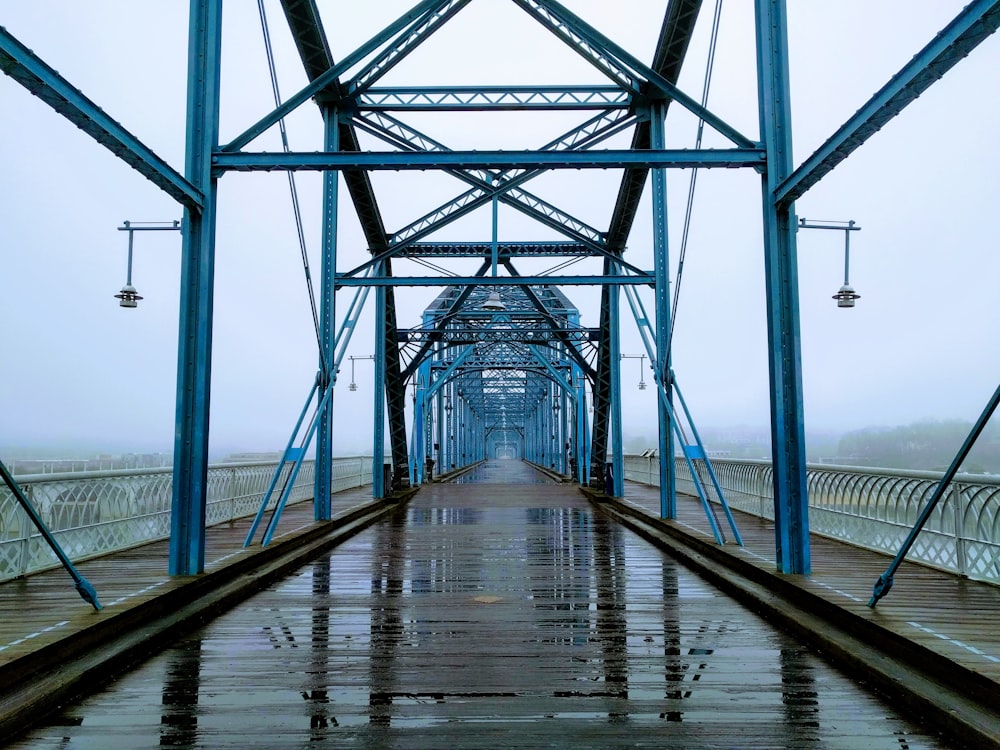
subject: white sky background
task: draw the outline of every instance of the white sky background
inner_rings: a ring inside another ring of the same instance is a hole
[[[797,213],[810,219],[855,220],[864,229],[852,235],[851,282],[862,296],[854,310],[838,310],[831,296],[843,281],[843,233],[804,231],[798,234],[806,429],[836,431],[929,418],[976,418],[1000,374],[997,227],[1000,101],[994,96],[1000,64],[1000,39],[990,38],[798,202]],[[30,452],[171,451],[174,425],[180,238],[174,233],[137,233],[133,282],[144,299],[136,310],[121,310],[112,296],[124,283],[127,242],[121,222],[180,219],[181,211],[172,200],[9,78],[0,77],[0,275],[4,353],[0,365],[0,453],[12,457]],[[223,177],[219,196],[212,404],[212,453],[283,448],[316,371],[315,342],[284,173],[233,174]],[[719,170],[700,172],[674,348],[675,372],[701,428],[766,428],[769,414],[759,175],[751,171]],[[178,170],[183,172],[187,3],[179,1],[0,0],[0,23]],[[789,0],[794,158],[800,163],[962,8],[964,0],[853,0],[835,3]],[[476,0],[381,84],[606,83],[596,72],[506,0]],[[221,141],[227,142],[272,107],[255,1],[229,0],[224,11]],[[757,137],[753,12],[751,0],[726,0],[709,108],[751,137]],[[472,115],[400,116],[452,148],[529,148],[542,145],[585,118],[526,114],[489,119]],[[665,0],[566,0],[566,5],[648,63],[662,19]],[[446,175],[378,172],[373,179],[388,230],[394,231],[465,189]],[[607,228],[621,174],[609,171],[543,176],[527,188],[603,231]],[[413,4],[397,0],[358,4],[320,0],[326,30],[338,59]],[[339,453],[369,452],[371,439],[372,363],[357,363],[358,392],[349,392],[346,362],[336,396],[336,448]],[[625,436],[655,436],[654,390],[637,391],[639,361],[622,362]],[[267,3],[283,95],[293,94],[306,82],[277,2]],[[314,276],[319,273],[319,174],[297,176]],[[713,2],[706,2],[680,85],[699,98]],[[366,255],[360,228],[342,185],[339,269],[346,270]],[[309,102],[287,121],[293,150],[318,150],[322,136],[318,112]],[[676,265],[689,172],[669,172],[671,257]],[[554,233],[500,207],[500,240],[557,239]],[[626,259],[651,268],[648,186]],[[488,206],[430,239],[489,240]],[[398,291],[399,323],[411,327],[439,289]],[[696,121],[673,104],[668,119],[668,147],[692,147]],[[598,293],[567,287],[589,326],[597,326]],[[356,356],[374,352],[370,311],[350,348]],[[624,322],[622,352],[642,352],[633,323]],[[247,148],[280,151],[276,129]],[[429,272],[398,262],[395,274]],[[726,145],[706,130],[706,146]],[[341,314],[352,291],[337,295]]]

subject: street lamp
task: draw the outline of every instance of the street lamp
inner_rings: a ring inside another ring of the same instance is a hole
[[[351,363],[351,381],[348,387],[349,390],[353,392],[357,391],[357,385],[355,381],[355,360],[373,360],[375,359],[374,355],[354,356],[352,355],[348,357]]]
[[[640,380],[638,384],[638,390],[645,390],[647,386],[644,380],[644,365],[645,355],[630,355],[622,354],[620,359],[640,359]]]
[[[133,246],[133,236],[135,231],[178,231],[182,228],[180,221],[175,220],[171,222],[136,222],[124,221],[122,226],[118,227],[118,231],[128,231],[127,275],[126,282],[119,293],[113,296],[119,300],[119,305],[124,308],[136,308],[139,300],[143,299],[132,284]]]
[[[849,281],[849,262],[850,232],[855,231],[860,231],[861,227],[855,225],[853,220],[846,222],[819,222],[807,223],[807,218],[800,218],[798,226],[801,228],[839,230],[845,232],[844,277],[844,283],[832,298],[836,300],[838,308],[853,308],[857,299],[861,296],[855,292]]]

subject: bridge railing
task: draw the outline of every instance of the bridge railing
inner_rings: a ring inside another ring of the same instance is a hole
[[[896,554],[939,482],[941,473],[811,464],[807,471],[811,532],[890,555]],[[929,519],[906,558],[972,578],[1000,584],[1000,477],[959,474]],[[773,521],[772,465],[768,461],[713,459],[711,463],[731,507]],[[625,458],[625,478],[656,486],[659,482],[657,457],[630,455]],[[678,492],[696,494],[687,466],[682,458],[675,458]]]
[[[17,480],[69,557],[75,561],[169,538],[173,470],[165,468],[26,475],[18,476]],[[218,464],[209,467],[206,525],[213,526],[256,513],[278,464],[274,462]],[[59,565],[56,558],[6,487],[0,489],[0,582]],[[373,460],[369,457],[334,458],[333,492],[371,484]],[[314,461],[305,461],[289,497],[289,504],[312,500],[314,486]],[[286,463],[277,488],[283,487],[290,469]],[[276,503],[277,490],[269,505]]]

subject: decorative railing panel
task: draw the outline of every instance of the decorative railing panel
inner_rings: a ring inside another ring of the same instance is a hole
[[[895,556],[941,479],[940,473],[887,470],[810,464],[807,473],[811,532]],[[1000,584],[1000,478],[959,474],[931,515],[909,553],[907,559],[978,579]],[[772,469],[768,461],[715,460],[711,463],[731,507],[768,519],[774,518]],[[625,478],[655,486],[659,484],[658,458],[632,455],[625,458]],[[675,458],[677,491],[694,495],[695,489],[684,458]]]
[[[166,469],[126,470],[19,476],[17,480],[69,557],[78,560],[158,540],[169,538],[172,470]],[[276,468],[277,463],[216,464],[209,468],[206,525],[212,526],[256,513]],[[10,492],[5,487],[0,490],[0,580],[7,580],[58,565],[57,560]],[[334,458],[333,492],[371,484],[372,461],[370,457]],[[313,499],[314,461],[305,461],[302,466],[289,498],[289,504]],[[279,491],[289,477],[290,465],[285,464],[277,486]],[[277,489],[269,506],[276,502]]]

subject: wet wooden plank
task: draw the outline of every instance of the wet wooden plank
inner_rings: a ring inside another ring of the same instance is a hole
[[[876,579],[888,568],[891,557],[813,534],[811,539],[812,573],[807,577],[790,577],[806,590],[821,596],[839,607],[875,622],[997,683],[997,695],[1000,696],[1000,629],[995,624],[1000,613],[1000,587],[967,579],[922,565],[905,561],[897,572],[891,592],[872,609],[867,606]],[[771,572],[775,569],[773,523],[733,510],[746,550],[726,547],[731,552]],[[708,526],[700,504],[693,499],[681,497],[678,504],[678,521],[706,537]],[[626,500],[653,515],[659,512],[659,489],[629,482],[626,486]]]
[[[337,747],[632,747],[943,748],[933,734],[910,723],[801,646],[632,533],[593,512],[575,488],[543,483],[428,486],[395,518],[381,522],[279,584],[258,595],[124,677],[107,691],[66,710],[57,721],[11,747],[300,747],[314,741]]]

